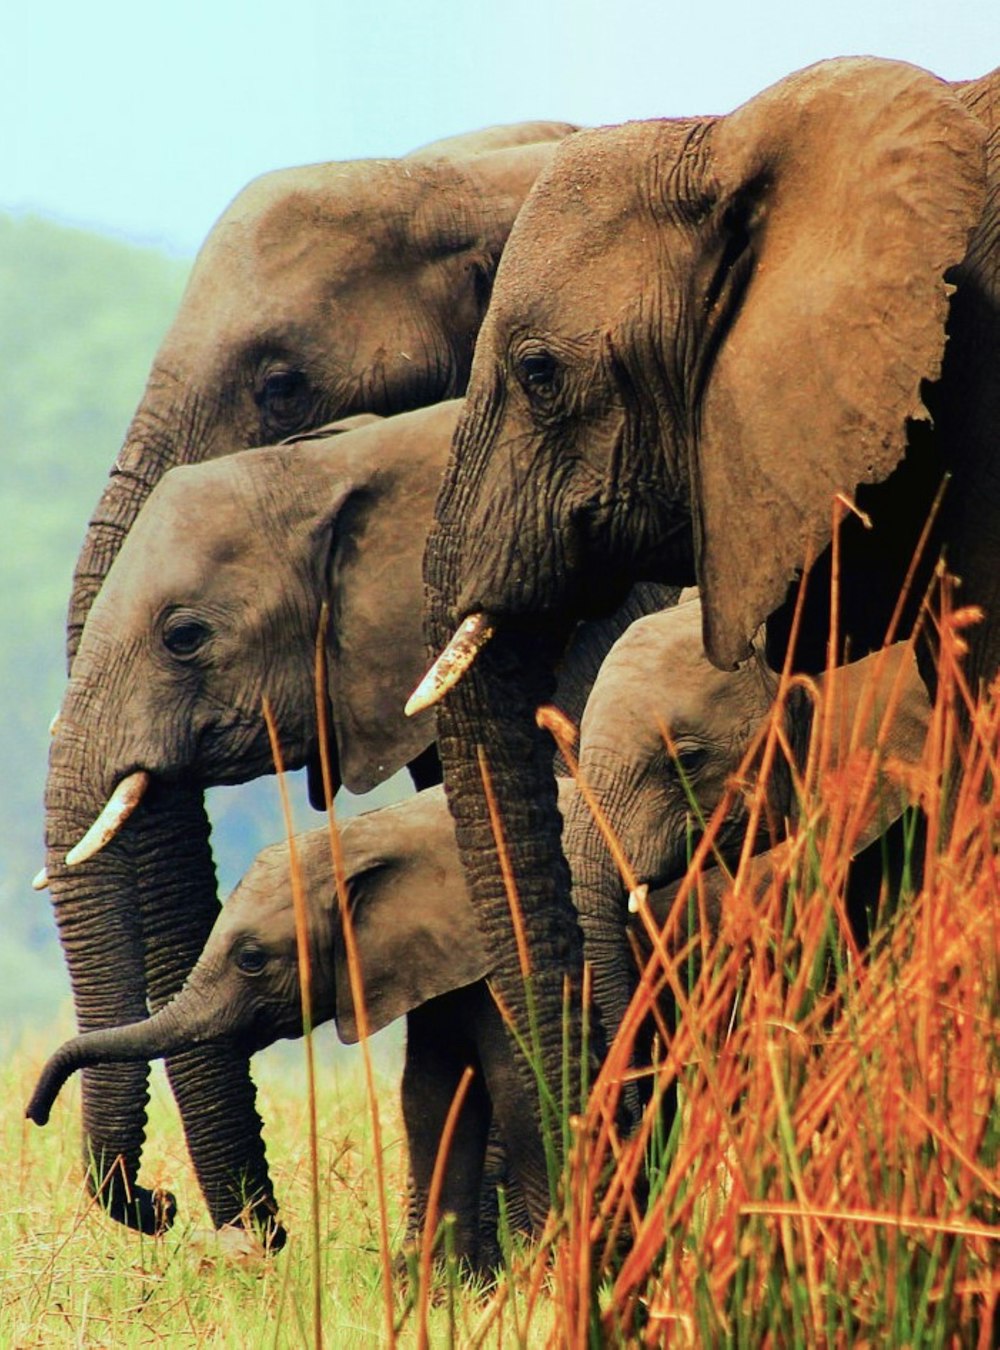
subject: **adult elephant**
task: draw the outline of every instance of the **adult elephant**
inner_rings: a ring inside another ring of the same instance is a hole
[[[854,651],[882,636],[897,586],[945,465],[953,476],[939,524],[966,599],[984,604],[989,617],[974,638],[970,669],[974,682],[996,670],[1000,628],[996,618],[1000,297],[996,247],[1000,201],[999,77],[953,88],[914,67],[871,59],[844,59],[794,74],[726,117],[640,123],[580,134],[561,146],[521,212],[501,265],[424,568],[431,595],[428,638],[438,651],[461,619],[479,638],[461,640],[468,654],[491,628],[498,634],[439,710],[439,742],[459,839],[502,995],[524,1028],[528,1016],[478,759],[490,765],[535,971],[534,995],[545,1077],[560,1082],[562,981],[581,982],[581,944],[560,849],[547,737],[535,728],[534,708],[549,696],[554,658],[570,618],[609,606],[634,577],[701,585],[707,653],[724,668],[743,658],[756,627],[786,602],[789,584],[830,539],[833,496],[856,494],[875,524],[859,584],[844,586]]]
[[[559,138],[574,129],[566,124],[530,122],[426,146],[411,159],[326,164],[268,174],[241,192],[208,236],[90,524],[76,565],[68,616],[68,655],[71,664],[93,599],[148,493],[171,466],[218,457],[364,410],[387,414],[461,394],[499,256],[522,199]],[[217,911],[215,877],[201,792],[179,782],[156,816],[142,810],[111,867],[69,878],[53,867],[53,895],[81,1030],[138,1018],[178,989],[203,944]],[[248,1155],[204,1106],[224,1079],[246,1118],[253,1114],[253,1091],[245,1064],[227,1055],[199,1052],[167,1067],[197,1171],[205,1181],[213,1221],[231,1221],[242,1208],[231,1186],[220,1191],[206,1180],[219,1172],[243,1176],[246,1195],[263,1197],[252,1212],[266,1221],[274,1204],[261,1148]],[[93,1188],[105,1162],[122,1161],[100,1190],[101,1203],[114,1217],[150,1232],[170,1217],[136,1180],[147,1080],[139,1069],[84,1076],[84,1154]],[[60,840],[56,818],[71,807],[75,789],[54,768],[46,790],[47,839]],[[108,964],[107,923],[124,925],[133,936],[129,956]],[[148,966],[140,950],[166,922],[175,936],[170,950]]]

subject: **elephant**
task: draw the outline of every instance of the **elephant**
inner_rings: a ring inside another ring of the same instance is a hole
[[[191,794],[209,785],[242,782],[274,770],[274,755],[261,707],[266,697],[286,768],[307,766],[315,805],[325,806],[315,685],[317,636],[325,617],[325,716],[331,786],[365,792],[408,764],[426,770],[435,735],[434,717],[405,718],[403,699],[425,663],[420,562],[461,399],[385,419],[360,415],[282,444],[170,470],[150,494],[91,608],[50,749],[50,782],[60,786],[49,813],[47,866],[51,887],[87,906],[87,931],[82,939],[64,903],[57,912],[65,946],[100,943],[107,967],[105,981],[89,990],[82,1031],[105,1023],[118,968],[144,949],[143,969],[162,991],[161,965],[176,962],[174,930],[186,921],[177,876],[159,878],[174,902],[151,917],[108,904],[91,912],[90,895],[100,880],[112,891],[128,858],[136,816],[145,812],[140,839],[170,837],[178,785]],[[213,1100],[230,1101],[224,1150],[198,1154],[196,1131],[217,1132],[215,1111],[185,1109],[184,1122],[211,1213],[232,1218],[253,1194],[258,1218],[272,1212],[252,1087],[244,1055],[242,1065],[248,1097],[217,1084]],[[660,590],[638,591],[609,624],[584,625],[564,667],[560,696],[569,712],[581,711],[592,667],[640,606],[660,602]],[[144,1115],[133,1094],[109,1098],[120,1077],[99,1078],[105,1130],[114,1127],[115,1154],[94,1157],[104,1175],[112,1156],[125,1155],[133,1196],[145,1203],[134,1183]],[[183,842],[188,852],[208,852],[208,836],[192,824]],[[152,1227],[163,1222],[153,1197],[137,1220]],[[143,854],[145,869],[161,871],[160,856]],[[211,1051],[236,1061],[229,1046]]]
[[[579,991],[583,954],[555,812],[551,740],[534,715],[550,696],[555,663],[572,621],[605,610],[637,578],[701,587],[705,652],[724,670],[746,657],[757,626],[768,620],[768,656],[777,663],[796,582],[812,559],[831,555],[835,499],[854,505],[839,535],[840,647],[858,656],[880,644],[945,470],[952,475],[925,555],[932,568],[942,542],[967,599],[988,615],[971,636],[968,670],[973,689],[996,672],[1000,629],[996,620],[998,487],[995,440],[1000,408],[1000,275],[997,264],[1000,73],[952,87],[918,68],[872,58],[843,58],[794,73],[727,116],[641,122],[579,133],[561,144],[524,204],[499,267],[425,558],[428,646],[448,654],[409,704],[414,710],[439,696],[438,743],[458,837],[501,996],[523,1032],[529,1020],[491,819],[502,818],[531,961],[542,1073],[551,1086],[562,1081],[562,986]],[[826,650],[827,619],[822,604],[806,625],[796,665],[809,669]],[[540,1158],[526,1188],[536,1224],[543,1222],[546,1198]],[[480,784],[483,759],[494,779],[491,803]],[[830,590],[809,583],[808,602]]]
[[[655,894],[660,917],[670,910],[667,889],[684,878],[697,837],[725,798],[728,804],[713,836],[712,861],[734,867],[744,846],[749,811],[744,793],[732,784],[773,705],[780,678],[760,656],[742,662],[732,671],[721,671],[708,660],[702,640],[702,605],[695,592],[675,607],[636,620],[613,645],[591,688],[580,726],[578,766],[591,800],[575,793],[566,811],[562,842],[573,880],[573,900],[595,975],[592,994],[608,1027],[622,1023],[634,966],[622,944],[626,921],[626,891],[614,860],[594,822],[592,801],[611,827],[634,874],[633,907],[643,894]],[[845,666],[831,691],[823,674],[815,681],[821,697],[835,699],[828,767],[835,768],[855,736],[869,749],[880,741],[880,763],[914,766],[922,759],[931,706],[909,644],[900,643]],[[798,813],[788,768],[779,757],[767,780],[767,807],[750,844],[763,880],[766,855]],[[878,808],[854,839],[853,855],[860,855],[913,803],[895,781],[881,771],[871,794]],[[810,727],[801,714],[787,730],[799,772],[805,769]],[[716,922],[727,874],[720,866],[705,869],[710,921]],[[858,903],[852,907],[860,929],[873,898],[865,889],[865,881],[857,881]],[[618,895],[618,924],[608,921],[606,896]],[[875,872],[874,900],[878,898],[881,868]]]
[[[412,1173],[407,1239],[419,1238],[439,1143],[452,1100],[466,1065],[474,1070],[446,1167],[440,1208],[456,1215],[455,1251],[471,1268],[486,1270],[497,1263],[496,1234],[482,1231],[483,1175],[491,1117],[502,1119],[508,1148],[515,1148],[531,1117],[519,1109],[520,1083],[510,1063],[500,1015],[487,989],[488,962],[465,887],[450,816],[440,788],[428,788],[405,802],[348,819],[340,828],[340,842],[368,1035],[405,1015],[408,1023],[401,1096]],[[302,1035],[303,1021],[292,877],[294,867],[304,901],[311,977],[311,1025],[333,1018],[340,1038],[349,1045],[359,1041],[359,1029],[327,827],[263,850],[222,908],[205,947],[181,991],[146,1021],[84,1033],[67,1042],[47,1063],[25,1114],[43,1126],[65,1079],[80,1067],[174,1056],[199,1044],[225,1042],[248,1056],[281,1038]],[[562,781],[564,804],[575,792],[570,780]]]
[[[332,163],[282,170],[253,181],[229,206],[201,248],[175,318],[154,360],[148,383],[89,525],[75,568],[68,616],[67,653],[72,666],[89,608],[145,499],[170,466],[216,458],[364,411],[388,415],[462,394],[500,252],[526,191],[570,124],[534,122],[457,137],[423,148],[410,159]],[[210,931],[219,904],[201,789],[179,782],[164,794],[157,816],[140,809],[113,868],[71,885],[52,867],[53,898],[81,1029],[138,1018],[179,988]],[[207,1179],[222,1172],[245,1172],[248,1189],[263,1195],[260,1214],[270,1213],[271,1193],[262,1151],[244,1154],[242,1128],[231,1137],[211,1129],[201,1108],[224,1078],[245,1122],[253,1117],[253,1092],[245,1064],[204,1051],[167,1066],[197,1171],[206,1179],[213,1221],[231,1218],[232,1199]],[[84,1159],[96,1177],[102,1158],[123,1160],[99,1195],[104,1208],[117,1219],[153,1232],[171,1218],[136,1181],[145,1096],[142,1071],[84,1075]],[[50,775],[45,795],[46,835],[60,847],[58,820],[75,793],[56,768]],[[102,932],[109,919],[132,934],[129,953],[108,964]],[[175,934],[171,951],[146,962],[164,923]]]

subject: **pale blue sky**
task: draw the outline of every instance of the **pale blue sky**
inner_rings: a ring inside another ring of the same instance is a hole
[[[993,0],[723,0],[713,5],[671,0],[497,0],[485,6],[473,0],[326,0],[29,0],[5,6],[0,32],[0,209],[30,209],[190,253],[240,186],[262,171],[295,163],[399,153],[435,137],[497,122],[544,116],[593,124],[640,117],[726,111],[782,75],[824,56],[869,53],[911,60],[951,79],[978,75],[1000,62],[1000,2]]]

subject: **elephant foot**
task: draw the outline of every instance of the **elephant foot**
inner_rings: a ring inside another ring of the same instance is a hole
[[[89,1188],[97,1203],[109,1217],[133,1230],[149,1236],[162,1236],[173,1224],[177,1214],[176,1197],[169,1191],[158,1187],[152,1190],[133,1184],[125,1184],[119,1175],[111,1174],[98,1186],[93,1185],[93,1177],[89,1178]]]
[[[437,1253],[432,1262],[430,1304],[435,1307],[443,1305],[447,1300],[449,1280],[457,1278],[467,1291],[485,1296],[493,1291],[503,1270],[502,1259],[498,1246],[494,1246],[491,1254],[455,1255],[451,1260]],[[393,1287],[403,1298],[415,1300],[419,1286],[419,1275],[421,1255],[420,1247],[413,1241],[406,1241],[395,1257],[392,1264]]]

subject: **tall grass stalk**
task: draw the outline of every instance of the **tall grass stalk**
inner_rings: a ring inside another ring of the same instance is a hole
[[[380,1115],[369,1044],[369,1024],[364,995],[363,981],[349,899],[343,853],[334,807],[334,795],[329,747],[326,657],[326,638],[329,621],[329,611],[326,601],[322,603],[315,647],[314,684],[321,771],[339,913],[344,939],[352,1000],[363,1062],[374,1146],[373,1163],[379,1214],[379,1232],[386,1347],[394,1347],[396,1342],[393,1294],[393,1277]]]
[[[312,1245],[312,1284],[313,1342],[317,1350],[323,1348],[319,1162],[315,1064],[312,1013],[312,977],[308,930],[308,919],[296,849],[291,809],[285,780],[283,759],[277,729],[267,696],[263,700],[263,713],[268,732],[289,848],[289,861],[305,1051],[309,1145]]]

